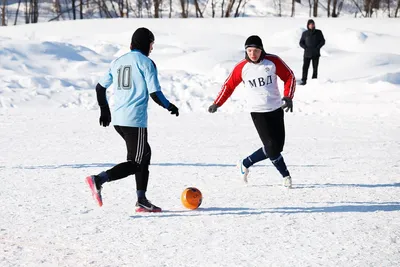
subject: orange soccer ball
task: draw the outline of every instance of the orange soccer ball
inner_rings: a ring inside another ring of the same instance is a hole
[[[201,205],[202,201],[202,195],[201,191],[196,188],[192,187],[189,187],[184,190],[181,195],[181,201],[183,205],[187,208],[192,210],[196,209]]]

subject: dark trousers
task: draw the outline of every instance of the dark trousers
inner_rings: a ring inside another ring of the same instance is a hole
[[[251,115],[255,126],[264,146],[265,151],[267,155],[270,159],[274,159],[278,157],[282,151],[284,146],[285,140],[284,114],[283,109],[279,108],[276,110],[271,112],[259,113],[252,112]]]
[[[307,80],[310,63],[312,61],[313,68],[313,72],[312,79],[317,78],[318,74],[319,57],[315,57],[311,58],[304,57],[303,60],[303,66],[302,81],[304,82]]]
[[[148,143],[147,138],[148,134],[146,128],[128,127],[120,126],[114,126],[116,130],[121,136],[125,140],[127,151],[127,161],[119,164],[115,166],[111,169],[107,171],[109,177],[109,181],[113,181],[121,179],[131,175],[135,174],[137,190],[142,190],[146,191],[148,183],[149,175],[149,168],[151,157],[151,149]]]

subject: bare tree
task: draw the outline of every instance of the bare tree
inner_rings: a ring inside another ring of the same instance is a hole
[[[275,10],[276,10],[277,16],[281,17],[282,15],[282,0],[274,0],[273,2]]]
[[[169,10],[169,18],[173,17],[172,16],[172,0],[169,0],[169,5],[170,9]]]
[[[309,17],[311,17],[312,13],[312,2],[311,1],[313,0],[309,0]]]
[[[221,7],[221,17],[224,17],[224,10],[225,4],[225,0],[222,0]]]
[[[328,0],[327,5],[327,16],[330,17],[331,13],[331,0]]]
[[[231,11],[232,13],[233,7],[234,5],[236,0],[229,0],[227,8],[225,12],[225,17],[230,17]]]
[[[39,14],[39,9],[38,0],[31,0],[31,5],[30,9],[31,13],[31,21],[32,23],[36,23],[38,22]]]
[[[237,5],[234,17],[239,17],[240,10],[244,9],[248,1],[249,0],[239,0],[239,1]]]
[[[292,0],[291,16],[292,17],[296,16],[295,15],[295,5],[296,1],[294,0]]]
[[[397,0],[397,5],[395,13],[395,18],[397,18],[398,12],[400,8],[400,0]]]
[[[337,13],[337,8],[338,0],[333,0],[333,4],[332,17],[336,17],[338,16]]]
[[[201,10],[199,5],[198,0],[194,0],[195,9],[196,13],[196,17],[198,17],[203,18],[203,14]]]
[[[160,8],[161,0],[153,0],[154,10],[154,18],[160,18]]]
[[[80,0],[80,5],[79,9],[80,13],[80,19],[83,19],[83,0]]]
[[[188,5],[187,1],[184,0],[180,0],[180,1],[182,12],[181,14],[182,18],[188,18]]]
[[[73,16],[73,20],[76,20],[76,0],[71,0],[72,4],[72,10]]]
[[[20,7],[21,3],[21,0],[19,0],[17,9],[15,17],[14,25],[17,25],[17,23],[19,12]]]
[[[212,14],[212,18],[215,18],[215,6],[216,8],[215,0],[211,0]]]
[[[6,12],[7,0],[2,0],[3,5],[2,6],[1,10],[2,12],[2,17],[1,15],[2,24],[0,25],[4,26],[7,26],[6,19]]]
[[[318,17],[318,10],[319,0],[312,0],[314,1],[313,8],[313,15],[314,17]]]
[[[366,17],[371,17],[373,13],[374,9],[379,9],[380,4],[380,0],[365,0],[364,3],[364,8],[366,13]]]

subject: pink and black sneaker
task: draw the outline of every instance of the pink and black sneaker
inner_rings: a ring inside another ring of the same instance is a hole
[[[90,188],[93,197],[101,208],[102,204],[103,205],[101,193],[102,187],[98,188],[96,184],[96,177],[98,176],[93,175],[92,176],[88,176],[86,179],[86,182]]]
[[[141,198],[137,201],[136,206],[136,212],[161,212],[162,210],[161,208],[156,206],[150,202],[150,201],[145,198]]]

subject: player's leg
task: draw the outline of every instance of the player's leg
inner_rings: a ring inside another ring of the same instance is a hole
[[[269,135],[270,140],[269,145],[266,150],[270,156],[270,159],[273,164],[280,173],[284,179],[284,185],[287,187],[291,187],[291,178],[285,162],[283,157],[281,153],[283,149],[285,141],[284,113],[282,109],[277,110],[269,113],[267,126],[269,130],[270,136]]]
[[[146,143],[143,158],[141,161],[140,166],[138,171],[135,175],[136,180],[137,192],[138,200],[136,204],[136,212],[160,212],[162,209],[153,204],[147,199],[146,194],[149,178],[149,167],[151,159],[151,149],[147,141],[147,135],[146,137]]]
[[[238,165],[242,178],[246,183],[249,172],[249,168],[255,164],[256,163],[266,159],[268,156],[266,152],[265,147],[261,147],[253,153],[241,161],[240,161]],[[268,136],[267,130],[268,130],[265,124],[265,113],[251,113],[251,116],[256,129],[262,141],[266,135]]]
[[[302,77],[302,84],[305,85],[307,80],[308,72],[311,60],[311,58],[308,58],[304,57],[303,60]]]
[[[126,177],[135,173],[139,167],[137,163],[132,160],[135,156],[137,150],[137,146],[139,138],[139,132],[138,128],[131,127],[127,127],[115,126],[115,130],[119,133],[126,143],[127,151],[127,162],[120,163],[112,168],[97,175],[92,175],[86,178],[86,181],[90,188],[94,197],[97,201],[100,207],[102,204],[102,198],[101,194],[102,186],[104,183],[113,181],[121,179]]]
[[[266,126],[265,122],[266,122],[264,113],[251,113],[252,119],[256,129],[260,137],[260,138],[263,142],[264,143],[263,139],[266,139],[265,136],[268,136],[268,129]],[[243,165],[247,168],[251,167],[253,165],[258,162],[259,162],[268,158],[268,156],[266,152],[265,147],[261,147],[243,160]]]
[[[316,57],[312,59],[313,71],[312,79],[313,77],[313,79],[317,79],[318,75],[318,69],[319,61],[319,57]]]

